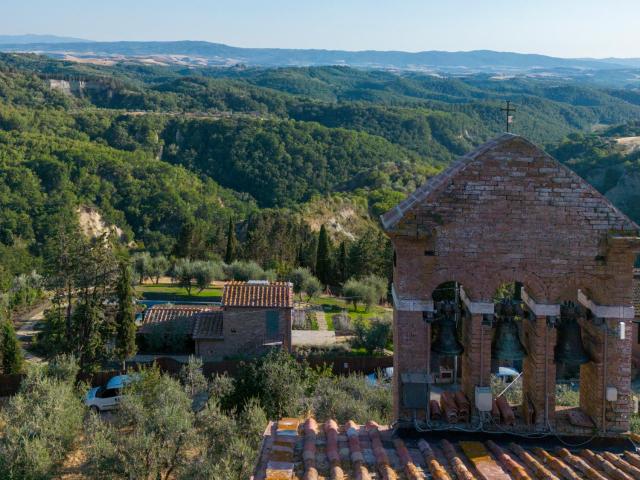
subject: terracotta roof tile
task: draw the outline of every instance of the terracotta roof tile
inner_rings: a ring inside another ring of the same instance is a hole
[[[640,478],[640,457],[631,451],[613,451],[610,443],[605,450],[590,450],[582,447],[568,450],[555,440],[546,440],[542,449],[538,440],[528,443],[524,440],[514,442],[501,437],[492,438],[488,435],[467,440],[458,432],[457,441],[445,439],[446,434],[428,433],[405,435],[370,422],[363,426],[350,421],[340,427],[333,419],[319,426],[314,419],[309,419],[299,426],[294,419],[284,419],[279,422],[271,422],[265,433],[260,459],[255,471],[254,480],[265,480],[285,478],[325,479],[334,478],[366,478],[373,479],[392,478],[417,480],[430,478],[442,480],[462,479],[467,480],[533,480],[539,478],[576,480],[586,478],[601,480],[607,479]]]
[[[193,340],[202,339],[219,339],[223,338],[223,312],[220,310],[211,310],[198,313],[194,316],[195,320],[195,323],[193,331]]]
[[[226,307],[247,307],[270,308],[293,308],[293,287],[291,283],[287,282],[278,282],[256,281],[242,282],[234,281],[226,283],[223,291],[222,304]]]
[[[222,308],[208,305],[176,305],[164,304],[162,305],[155,305],[148,308],[144,314],[142,325],[139,330],[140,333],[149,333],[155,325],[162,324],[177,323],[186,332],[192,334],[196,325],[196,320],[199,315],[212,312],[220,312]]]

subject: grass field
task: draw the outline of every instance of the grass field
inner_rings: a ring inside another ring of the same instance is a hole
[[[220,301],[222,296],[222,289],[218,288],[207,288],[199,292],[197,287],[191,290],[192,295],[190,297],[185,288],[179,286],[168,284],[151,285],[147,284],[137,286],[136,291],[140,299],[147,300],[162,300],[179,302],[182,301],[198,301],[207,302]]]
[[[310,300],[310,304],[321,306],[327,317],[327,321],[329,324],[330,316],[337,313],[346,312],[351,318],[353,320],[360,318],[369,319],[375,317],[381,318],[391,314],[392,310],[391,309],[379,306],[371,306],[368,312],[363,304],[359,304],[357,311],[354,307],[352,303],[348,303],[344,300],[336,297],[324,296],[318,296]],[[330,327],[334,324],[331,320]]]

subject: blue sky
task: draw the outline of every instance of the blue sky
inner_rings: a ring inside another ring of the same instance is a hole
[[[568,57],[640,57],[640,0],[399,0],[393,1],[371,0],[154,0],[2,0],[0,7],[0,34],[40,33],[74,36],[96,40],[205,40],[239,46],[342,49],[351,50],[462,50],[485,49],[537,53]]]

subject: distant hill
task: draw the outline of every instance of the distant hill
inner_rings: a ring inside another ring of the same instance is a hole
[[[12,41],[6,37],[0,37],[0,49],[4,51],[32,51],[56,55],[65,54],[74,56],[107,57],[159,57],[156,61],[171,63],[180,62],[214,66],[236,65],[240,64],[265,67],[288,66],[346,65],[355,67],[431,71],[444,71],[464,73],[479,72],[516,72],[549,69],[603,70],[636,67],[640,62],[633,59],[603,59],[566,59],[534,54],[526,54],[480,50],[465,52],[426,51],[420,52],[386,51],[352,51],[308,49],[240,48],[217,43],[198,41],[149,42],[139,41],[101,42],[77,42],[40,40],[26,41],[29,35],[19,41]]]
[[[91,41],[72,37],[66,37],[51,35],[27,34],[22,35],[0,35],[0,44],[12,44],[16,45],[33,44],[53,44],[76,43],[88,43]]]

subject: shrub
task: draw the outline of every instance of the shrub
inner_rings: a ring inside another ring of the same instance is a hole
[[[319,292],[321,291],[322,287],[321,283],[317,278],[313,276],[309,276],[304,282],[303,289],[306,293],[308,297],[308,302],[312,298]]]
[[[349,332],[353,331],[353,327],[352,323],[351,318],[348,314],[344,313],[339,313],[341,314],[336,314],[332,316],[334,326],[334,330],[338,332],[338,331]]]
[[[293,291],[297,294],[301,294],[304,290],[304,285],[308,278],[312,276],[312,274],[308,268],[299,267],[290,272],[289,279],[293,285]]]
[[[33,366],[22,383],[19,393],[11,398],[7,406],[0,413],[0,422],[4,425],[3,434],[0,438],[0,477],[4,479],[19,479],[24,480],[53,478],[56,466],[63,461],[81,430],[84,409],[74,385],[78,367],[74,359],[67,357],[55,358],[48,366]]]
[[[343,295],[351,301],[356,309],[359,302],[363,302],[368,310],[372,305],[377,304],[386,296],[387,288],[387,281],[380,277],[370,275],[361,279],[349,279],[345,284],[343,288]]]
[[[320,379],[315,389],[312,405],[316,418],[322,421],[329,419],[335,419],[341,424],[349,420],[353,420],[358,423],[365,423],[370,420],[383,424],[389,424],[392,419],[392,392],[388,386],[376,387],[369,386],[362,375],[353,374],[348,376],[325,377]]]
[[[372,319],[368,322],[361,319],[355,321],[355,327],[354,338],[351,343],[354,348],[364,348],[370,354],[375,352],[384,350],[391,341],[392,332],[390,322],[379,319]]]
[[[258,280],[265,279],[266,275],[264,270],[255,262],[251,261],[234,261],[234,262],[224,267],[224,273],[228,278],[239,281]]]
[[[297,416],[304,412],[305,395],[310,387],[312,381],[308,366],[299,363],[290,355],[284,351],[274,350],[262,358],[253,361],[240,368],[239,373],[235,378],[233,395],[229,397],[228,408],[234,407],[244,407],[251,398],[258,399],[270,418],[275,419],[287,416]]]
[[[556,405],[561,406],[579,406],[580,402],[580,396],[579,389],[577,385],[571,384],[556,384]]]

